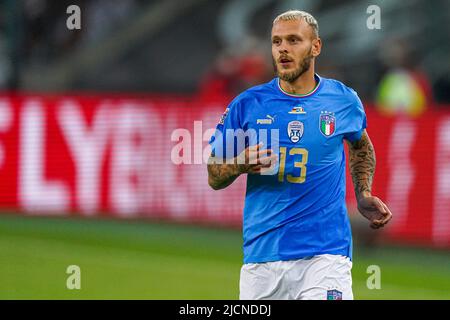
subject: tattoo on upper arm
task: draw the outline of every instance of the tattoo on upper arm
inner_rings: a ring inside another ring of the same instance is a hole
[[[373,178],[375,171],[376,161],[374,148],[366,131],[365,130],[360,140],[353,142],[349,142],[349,163],[356,196],[357,196],[366,191],[371,192]]]

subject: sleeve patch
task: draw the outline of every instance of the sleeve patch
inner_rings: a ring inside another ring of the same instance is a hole
[[[226,118],[229,112],[229,108],[226,108],[219,121],[219,124],[223,125]]]

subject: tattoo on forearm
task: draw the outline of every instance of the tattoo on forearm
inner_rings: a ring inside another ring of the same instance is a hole
[[[375,172],[376,160],[374,149],[369,137],[365,131],[359,141],[349,143],[349,162],[350,170],[355,190],[355,194],[357,198],[364,192],[371,192],[373,177]]]
[[[237,164],[216,163],[215,158],[211,157],[208,162],[208,180],[209,184],[213,189],[217,190],[222,189],[226,187],[232,183],[239,175],[239,169]]]

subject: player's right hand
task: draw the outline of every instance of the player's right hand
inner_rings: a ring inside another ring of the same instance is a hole
[[[386,204],[377,197],[370,195],[365,196],[361,196],[358,200],[358,209],[362,215],[368,219],[371,222],[370,227],[376,229],[380,228],[387,224],[392,218],[392,214],[390,210]]]
[[[238,163],[240,173],[261,174],[265,168],[271,168],[276,164],[278,160],[278,156],[274,153],[272,149],[262,149],[263,144],[261,141],[259,144],[247,147],[237,158],[237,165]]]

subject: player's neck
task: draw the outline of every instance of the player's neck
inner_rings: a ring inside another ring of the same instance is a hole
[[[280,79],[280,85],[283,90],[284,91],[290,94],[300,95],[304,95],[309,93],[314,90],[317,84],[316,81],[313,68],[311,68],[303,74],[293,82],[288,82]]]

